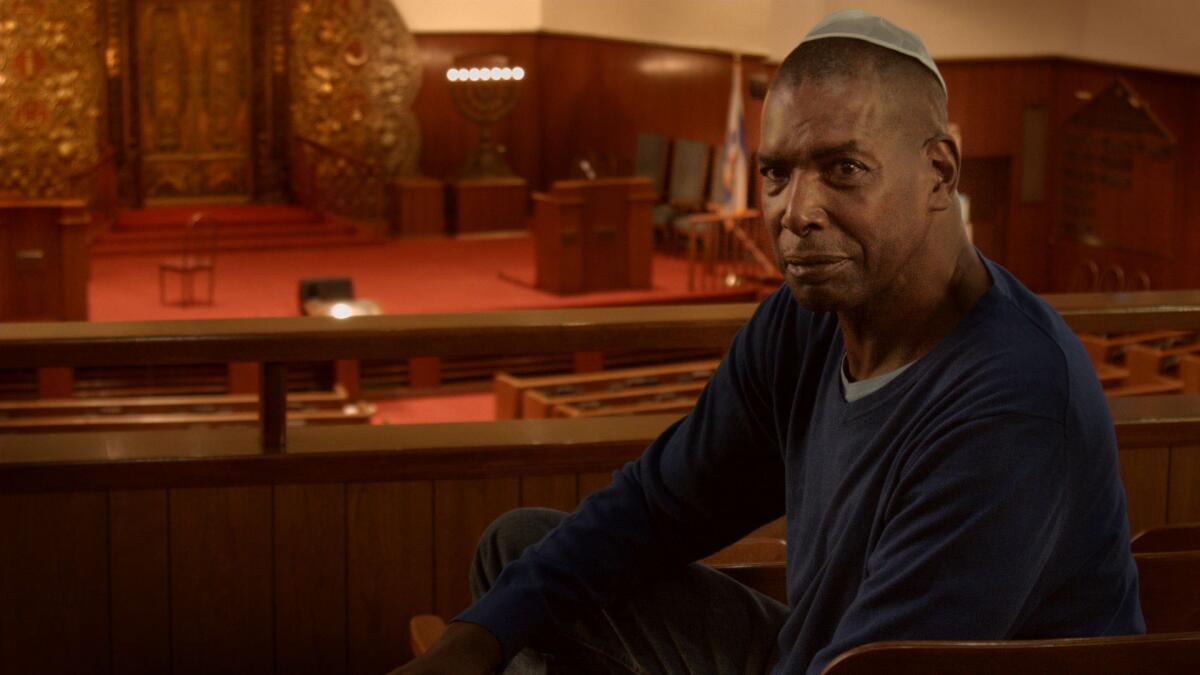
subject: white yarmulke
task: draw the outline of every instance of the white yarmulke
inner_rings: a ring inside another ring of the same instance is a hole
[[[915,34],[900,27],[885,19],[857,9],[847,9],[830,14],[823,19],[806,35],[801,44],[824,38],[845,38],[861,40],[898,52],[916,59],[936,75],[945,92],[946,84],[934,61],[930,56],[922,40]]]

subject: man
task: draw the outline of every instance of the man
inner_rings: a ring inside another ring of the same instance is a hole
[[[694,409],[572,515],[523,510],[505,516],[485,534],[471,578],[479,602],[462,614],[427,658],[410,664],[402,673],[487,673],[512,660],[507,673],[818,673],[843,650],[878,640],[1047,638],[1143,632],[1114,437],[1104,398],[1084,351],[1057,314],[967,242],[958,209],[959,150],[948,133],[945,85],[919,39],[880,18],[849,10],[827,17],[781,65],[764,105],[760,154],[764,213],[787,285],[765,301],[740,333]],[[787,512],[789,608],[691,562]]]

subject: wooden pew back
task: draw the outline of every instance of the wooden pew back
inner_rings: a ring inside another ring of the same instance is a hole
[[[1148,633],[1166,633],[1200,631],[1200,550],[1190,551],[1134,554],[1139,573],[1139,589],[1143,614],[1145,618]]]
[[[856,648],[839,656],[822,671],[822,675],[928,675],[932,673],[971,673],[975,675],[1009,675],[1016,673],[1031,675],[1124,675],[1142,672],[1164,675],[1190,675],[1200,670],[1200,633],[1187,634],[1051,640],[971,642],[923,641],[873,643]]]

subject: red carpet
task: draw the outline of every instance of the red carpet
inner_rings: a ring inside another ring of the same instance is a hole
[[[297,316],[298,282],[305,277],[351,276],[357,297],[374,299],[388,314],[486,311],[490,310],[684,302],[715,298],[686,292],[686,261],[668,256],[654,256],[652,290],[602,292],[560,297],[501,279],[498,271],[533,279],[533,243],[527,235],[513,238],[460,240],[440,239],[383,242],[364,246],[270,251],[237,251],[220,254],[217,259],[215,303],[211,306],[171,307],[159,304],[158,265],[162,256],[101,257],[93,259],[89,295],[90,319],[100,321]],[[176,298],[178,278],[169,277],[168,297]]]

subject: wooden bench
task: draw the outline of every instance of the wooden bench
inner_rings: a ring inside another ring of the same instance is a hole
[[[1131,548],[1136,553],[1152,553],[1195,550],[1200,552],[1200,522],[1158,526],[1149,528],[1139,532],[1132,537]]]
[[[1200,356],[1200,342],[1193,341],[1161,347],[1154,347],[1140,344],[1131,346],[1127,349],[1125,360],[1127,369],[1130,371],[1129,384],[1160,381],[1175,381],[1182,390],[1182,383],[1178,377],[1183,358],[1190,356]]]
[[[1156,330],[1151,331],[1110,335],[1100,335],[1085,333],[1078,334],[1079,339],[1086,349],[1094,364],[1098,366],[1103,364],[1121,361],[1125,351],[1130,345],[1141,344],[1168,343],[1191,335],[1190,331],[1173,330]]]
[[[218,394],[214,395],[200,395],[42,399],[14,401],[0,401],[0,419],[53,416],[154,414],[173,413],[203,414],[258,410],[259,396],[252,394]],[[301,410],[341,408],[350,402],[344,389],[338,385],[331,391],[296,392],[288,395],[288,410]]]
[[[1134,555],[1139,573],[1139,595],[1148,633],[1200,632],[1200,550],[1152,553],[1139,553]]]
[[[1187,394],[1200,394],[1200,356],[1191,355],[1180,358],[1180,378],[1183,384],[1183,392]]]
[[[708,383],[706,378],[670,384],[657,384],[646,386],[625,386],[624,382],[613,382],[614,388],[607,390],[593,390],[577,391],[570,389],[573,393],[556,395],[553,390],[533,390],[525,392],[522,406],[524,419],[532,419],[556,416],[578,416],[565,413],[559,406],[573,406],[581,410],[596,406],[613,405],[666,398],[689,397],[693,400]]]
[[[1181,356],[1200,351],[1200,346],[1195,343],[1195,334],[1188,331],[1164,330],[1108,336],[1085,334],[1079,336],[1095,366],[1097,375],[1109,396],[1137,396],[1178,393],[1184,391],[1183,383],[1169,372],[1176,370]]]
[[[150,429],[187,429],[201,427],[234,426],[253,426],[259,422],[259,411],[246,411],[181,412],[169,413],[45,415],[0,419],[0,433],[27,432],[143,430]],[[288,410],[287,426],[295,426],[342,424],[367,424],[377,409],[373,404],[360,402],[337,409],[312,409]]]
[[[644,367],[527,378],[518,377],[507,373],[498,373],[495,378],[496,419],[513,419],[525,417],[525,400],[532,400],[534,415],[548,416],[549,408],[543,407],[538,399],[527,399],[526,392],[538,392],[542,397],[550,398],[579,395],[588,392],[602,393],[617,388],[656,386],[660,384],[706,381],[718,365],[720,360],[703,360]]]
[[[970,673],[974,675],[1009,675],[1016,673],[1031,675],[1125,675],[1131,673],[1153,673],[1157,675],[1192,675],[1200,670],[1200,633],[1183,634],[1012,641],[899,641],[873,643],[854,648],[838,656],[822,671],[822,675],[928,675],[932,673]]]
[[[552,416],[562,418],[574,418],[605,417],[623,415],[664,414],[668,413],[679,414],[688,413],[694,406],[698,397],[691,395],[673,395],[666,397],[662,394],[648,396],[637,394],[633,394],[617,400],[592,400],[569,404],[560,404],[553,407]]]

